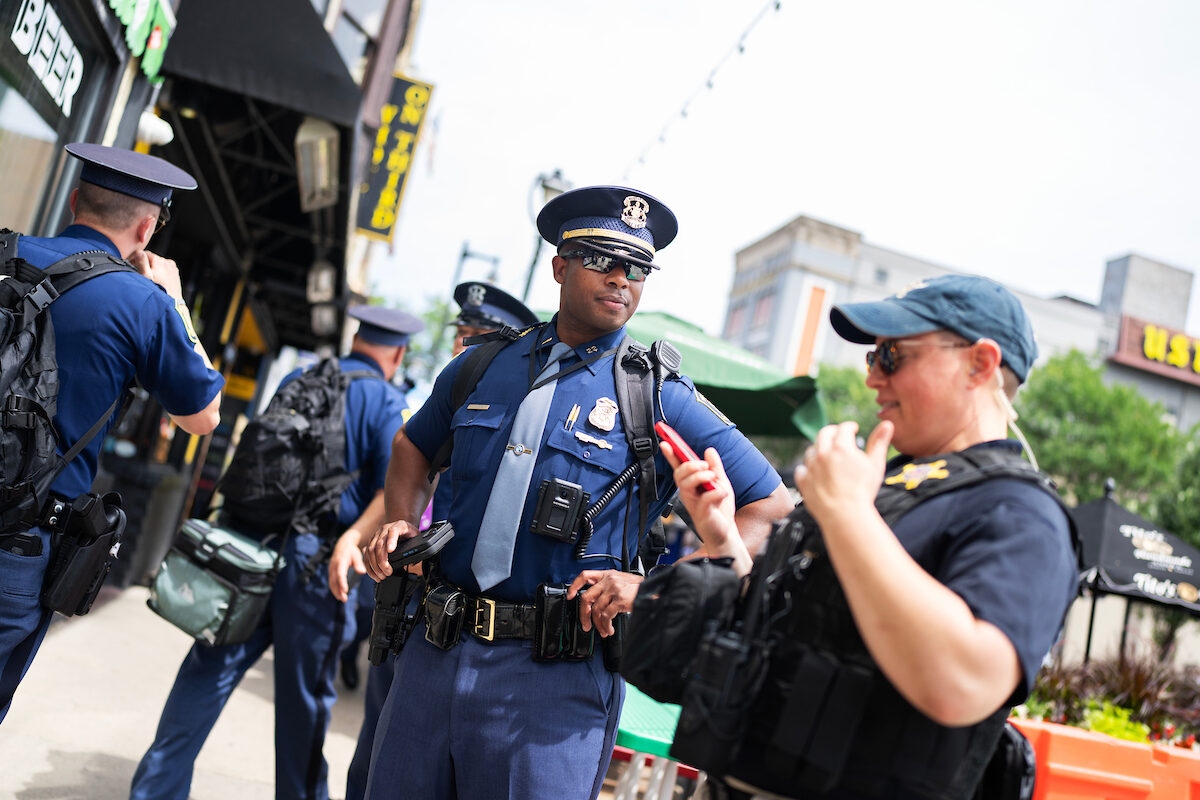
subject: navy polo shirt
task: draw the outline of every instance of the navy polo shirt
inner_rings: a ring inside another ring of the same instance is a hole
[[[1076,595],[1077,567],[1070,540],[1069,523],[1061,506],[1044,491],[1028,481],[1014,478],[991,479],[922,501],[895,523],[894,532],[905,549],[924,570],[964,599],[976,618],[994,624],[1009,638],[1019,655],[1023,679],[1009,704],[1022,703],[1047,652],[1057,637],[1063,616]],[[1009,440],[980,443],[964,452],[979,448],[1008,448],[1020,453],[1019,443]]]
[[[60,454],[78,441],[135,379],[172,415],[188,416],[206,408],[225,384],[222,375],[205,365],[172,298],[150,279],[134,272],[118,272],[94,278],[61,295],[51,306],[60,384],[54,423],[58,433]],[[121,257],[115,245],[102,233],[82,225],[70,225],[57,238],[20,237],[17,255],[40,269],[79,252],[100,250]],[[99,451],[111,419],[51,485],[54,493],[72,498],[88,491],[96,474]]]
[[[512,574],[487,594],[513,602],[530,602],[539,583],[569,582],[584,569],[620,569],[623,529],[631,559],[636,548],[638,508],[635,477],[594,520],[595,531],[584,560],[574,558],[574,546],[529,531],[541,482],[555,477],[581,485],[594,501],[634,459],[625,439],[619,411],[611,431],[588,420],[594,408],[616,399],[612,352],[626,334],[623,328],[577,347],[562,363],[565,370],[598,354],[608,354],[558,379],[515,543]],[[528,390],[531,350],[539,371],[557,338],[553,321],[502,349],[460,409],[451,409],[451,387],[464,358],[456,358],[439,374],[429,399],[406,425],[407,436],[430,461],[453,431],[455,443],[452,464],[439,478],[451,484],[448,515],[456,534],[439,556],[446,579],[472,592],[479,590],[470,567],[479,526],[488,502],[497,469],[517,411]],[[662,388],[660,412],[656,402],[655,420],[664,419],[700,454],[710,445],[720,452],[740,506],[768,497],[781,483],[778,475],[758,450],[684,379],[669,379]],[[671,471],[662,455],[656,455],[658,498],[651,506],[649,520],[660,513],[674,489]],[[569,418],[575,405],[580,407],[572,426]]]
[[[342,494],[338,514],[339,525],[344,528],[356,521],[378,491],[383,488],[391,453],[392,440],[403,423],[403,412],[408,408],[402,391],[384,379],[383,369],[373,359],[360,353],[351,353],[338,360],[342,372],[369,371],[378,375],[378,379],[363,377],[351,381],[347,389],[345,409],[346,449],[345,453],[346,471],[355,478]],[[284,377],[281,386],[301,374],[302,370],[297,370]]]

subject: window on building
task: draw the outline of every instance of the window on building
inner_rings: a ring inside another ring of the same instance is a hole
[[[746,304],[740,304],[730,310],[726,320],[725,326],[724,337],[729,338],[738,335],[742,330],[745,320]]]
[[[877,267],[874,273],[874,279],[876,284],[885,285],[889,282],[889,273],[885,268]]]
[[[43,189],[51,173],[50,165],[56,154],[57,133],[15,89],[0,79],[0,178],[7,187],[21,187],[20,191],[0,191],[0,218],[5,226],[17,231],[28,231],[33,228],[36,215],[43,198]]]
[[[751,328],[755,329],[767,325],[770,321],[773,305],[774,295],[769,292],[758,297],[755,301],[751,323]]]

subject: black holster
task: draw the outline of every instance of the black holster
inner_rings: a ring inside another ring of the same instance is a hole
[[[51,550],[52,554],[43,585],[42,602],[44,607],[68,616],[88,613],[116,558],[126,521],[119,493],[110,492],[102,496],[92,493],[81,495],[71,502],[52,499],[42,523],[52,531]]]
[[[380,666],[389,654],[399,654],[416,623],[416,614],[407,614],[407,606],[411,599],[424,586],[425,578],[400,570],[377,584],[375,595],[375,604],[368,646],[368,658],[371,665]]]

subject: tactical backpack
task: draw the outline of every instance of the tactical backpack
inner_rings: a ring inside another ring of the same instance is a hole
[[[59,295],[92,278],[118,271],[138,272],[130,264],[104,251],[87,251],[63,259],[42,270],[17,257],[18,234],[4,228],[0,233],[0,437],[0,535],[23,532],[40,524],[52,483],[65,466],[98,434],[124,397],[120,395],[82,437],[61,456],[57,452],[58,437],[52,422],[57,410],[59,380],[53,323],[47,309]]]
[[[334,536],[341,495],[357,475],[346,470],[345,395],[350,382],[359,378],[383,378],[370,370],[343,372],[337,360],[330,357],[282,386],[263,412],[245,426],[229,466],[216,487],[223,497],[221,509],[231,526],[250,535],[310,533],[327,538]]]

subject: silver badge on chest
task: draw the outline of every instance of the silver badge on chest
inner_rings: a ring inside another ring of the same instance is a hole
[[[617,411],[618,407],[615,401],[606,397],[602,397],[597,400],[596,404],[589,414],[587,419],[590,424],[599,429],[608,432],[612,431],[615,425]]]

